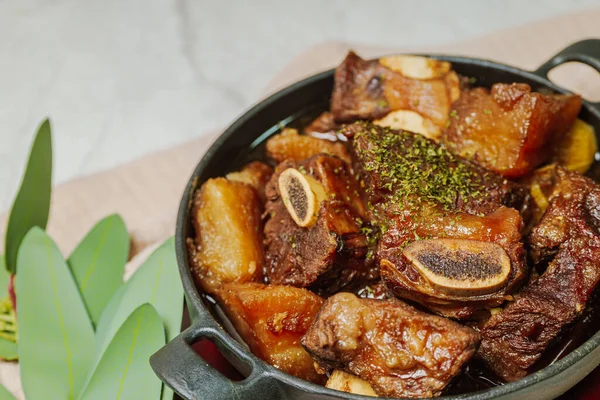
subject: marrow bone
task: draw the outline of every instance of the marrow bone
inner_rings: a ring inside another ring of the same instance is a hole
[[[278,180],[279,190],[284,204],[290,215],[297,225],[301,227],[311,227],[316,221],[321,201],[325,200],[326,196],[324,188],[318,181],[311,177],[302,173],[296,169],[289,168],[282,172]]]
[[[403,254],[412,264],[417,271],[436,289],[449,294],[461,295],[484,294],[492,293],[505,285],[508,280],[511,270],[511,262],[504,249],[500,246],[494,243],[475,240],[455,239],[431,239],[413,242],[403,250]]]

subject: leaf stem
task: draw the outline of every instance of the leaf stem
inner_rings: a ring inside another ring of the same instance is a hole
[[[11,274],[9,282],[8,291],[9,296],[11,301],[13,310],[14,310],[15,314],[17,313],[17,304],[14,281],[15,275],[16,274]]]

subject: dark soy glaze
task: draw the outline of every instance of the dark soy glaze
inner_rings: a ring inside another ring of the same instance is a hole
[[[568,329],[563,334],[561,338],[543,354],[542,358],[533,366],[531,373],[539,370],[551,364],[578,347],[600,330],[600,309],[588,306],[582,317]],[[232,163],[229,171],[224,171],[224,174],[238,169],[251,161],[258,160],[268,162],[265,158],[265,144],[268,138],[280,132],[283,127],[297,128],[301,134],[303,129],[322,112],[328,109],[328,103],[321,103],[300,112],[268,130],[245,151],[240,154]],[[503,384],[503,380],[486,367],[482,362],[475,357],[464,367],[462,371],[449,385],[443,393],[447,395],[464,394],[483,390]],[[596,181],[600,182],[600,157],[597,153],[596,161],[587,175]],[[221,318],[215,311],[214,300],[210,299],[203,295],[207,307],[216,319]],[[600,296],[596,295],[590,300],[590,304],[594,304]]]

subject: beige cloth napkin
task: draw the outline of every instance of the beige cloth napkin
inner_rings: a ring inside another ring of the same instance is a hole
[[[48,231],[65,254],[69,253],[93,224],[106,215],[113,213],[121,214],[132,234],[134,248],[139,250],[173,234],[176,214],[180,198],[186,183],[198,161],[217,136],[213,134],[176,147],[146,156],[138,160],[107,171],[85,177],[57,186],[54,190]],[[600,9],[566,15],[516,28],[457,43],[419,48],[387,48],[368,45],[333,42],[314,47],[299,55],[277,74],[266,89],[266,93],[271,93],[299,79],[332,67],[339,63],[350,47],[366,58],[398,52],[433,53],[471,56],[499,61],[526,69],[534,69],[560,50],[573,42],[587,38],[600,37]],[[600,100],[600,76],[589,68],[579,65],[571,65],[552,71],[551,78],[557,83],[594,100]],[[0,366],[0,382],[22,399],[17,366],[8,364]],[[0,240],[3,240],[6,216],[0,216]]]

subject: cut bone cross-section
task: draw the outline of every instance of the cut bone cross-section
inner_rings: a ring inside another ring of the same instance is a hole
[[[313,178],[303,174],[299,171],[293,168],[289,168],[282,172],[278,180],[279,189],[285,206],[295,223],[302,227],[310,227],[315,223],[319,208],[320,202],[324,200],[326,196],[323,186]]]
[[[474,240],[452,239],[433,239],[413,242],[404,250],[403,254],[413,265],[420,274],[439,290],[451,294],[486,294],[496,291],[506,283],[510,274],[510,259],[502,247],[494,243]]]

